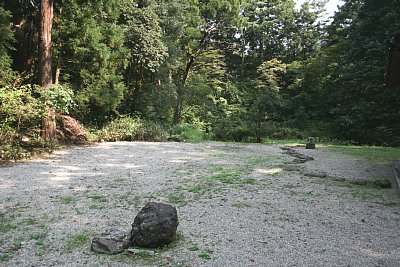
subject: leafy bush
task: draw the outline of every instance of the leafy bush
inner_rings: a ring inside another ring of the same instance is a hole
[[[74,98],[74,94],[70,87],[69,87],[65,85],[53,84],[43,93],[43,95],[45,103],[55,111],[59,113],[64,113],[68,114],[69,112],[75,105],[73,98]]]
[[[40,94],[39,87],[33,87],[29,85],[21,85],[23,86],[12,87],[8,86],[0,88],[0,117],[2,124],[17,129],[17,130],[26,129],[40,125],[42,119],[45,114],[44,106],[40,99],[34,96]]]
[[[161,141],[166,140],[167,132],[163,126],[157,123],[144,121],[137,117],[122,116],[105,125],[104,127],[96,132],[94,137],[95,141]]]
[[[185,140],[196,141],[210,140],[211,138],[211,134],[209,134],[205,133],[200,125],[192,124],[188,124],[184,123],[186,124],[182,124],[174,126],[170,131],[170,135],[173,136],[180,136],[184,138]]]
[[[30,157],[32,155],[44,150],[53,149],[54,144],[46,143],[40,136],[42,121],[45,115],[45,105],[43,97],[40,96],[42,92],[40,86],[22,85],[18,85],[16,81],[17,85],[11,86],[0,87],[0,159],[5,160],[13,160]]]

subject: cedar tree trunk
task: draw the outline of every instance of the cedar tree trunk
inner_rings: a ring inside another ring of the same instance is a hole
[[[52,42],[51,37],[53,14],[53,0],[41,0],[41,8],[40,39],[40,84],[45,91],[52,85],[52,57],[51,50]],[[46,107],[47,111],[47,116],[43,120],[43,128],[42,137],[46,140],[50,141],[55,140],[56,134],[55,113],[50,107]]]

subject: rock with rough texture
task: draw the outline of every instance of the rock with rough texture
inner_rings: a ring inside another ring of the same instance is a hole
[[[317,146],[313,143],[307,143],[306,145],[306,149],[315,149],[316,147]]]
[[[132,227],[131,236],[133,244],[143,247],[150,248],[156,248],[171,243],[176,233],[178,222],[177,212],[176,208],[168,204],[149,202],[142,209],[135,218]]]
[[[118,229],[109,229],[103,233],[99,236],[93,238],[91,246],[92,251],[96,251],[96,252],[113,255],[114,254],[122,253],[125,249],[129,247],[131,243],[131,237],[129,232],[125,232]]]
[[[361,179],[356,179],[351,181],[352,184],[359,185],[365,185],[369,182],[365,179],[359,178]]]

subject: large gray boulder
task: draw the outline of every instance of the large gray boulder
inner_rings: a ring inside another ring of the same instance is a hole
[[[149,202],[142,209],[135,218],[132,225],[131,236],[133,244],[141,247],[152,248],[160,247],[171,243],[176,233],[178,222],[177,212],[176,208],[168,204]]]

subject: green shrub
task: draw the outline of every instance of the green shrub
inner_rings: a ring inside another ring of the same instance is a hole
[[[65,85],[53,84],[48,89],[44,91],[43,95],[44,99],[44,102],[55,111],[59,113],[64,113],[68,114],[75,105],[73,98],[74,98],[74,94],[71,88]]]
[[[102,129],[98,130],[95,134],[95,141],[162,141],[166,140],[167,136],[167,132],[164,127],[160,124],[155,122],[150,122],[144,121],[137,117],[122,116],[105,125]]]
[[[42,119],[45,114],[45,108],[39,97],[38,99],[35,95],[40,95],[40,87],[33,87],[30,85],[24,85],[15,87],[8,86],[0,88],[0,120],[4,126],[6,125],[18,130],[23,129],[27,129],[31,127],[36,127],[41,124]]]
[[[42,120],[45,115],[45,105],[41,96],[41,87],[28,85],[17,85],[15,86],[6,86],[0,88],[0,159],[5,160],[15,160],[23,158],[27,158],[36,153],[48,148],[52,149],[53,145],[49,143],[45,143],[40,136],[40,128],[42,124]]]
[[[205,133],[201,126],[200,125],[183,123],[185,124],[180,124],[173,127],[170,131],[170,136],[180,136],[182,137],[186,140],[193,141],[197,141],[210,140],[212,136],[211,134]]]

